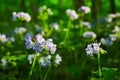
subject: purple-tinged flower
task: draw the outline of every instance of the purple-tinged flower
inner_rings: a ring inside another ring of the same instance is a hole
[[[41,36],[43,35],[37,34],[36,37],[36,42],[34,46],[33,45],[33,50],[37,51],[38,52],[42,52],[43,49],[45,44],[45,39]]]
[[[27,49],[31,49],[34,45],[34,42],[32,40],[32,36],[30,36],[29,34],[25,36],[25,44]]]
[[[87,46],[86,50],[85,48],[87,55],[92,56],[93,56],[93,51],[92,44],[87,45]]]
[[[50,51],[52,53],[50,54],[55,54],[56,50],[56,44],[53,44],[53,43],[52,39],[48,39],[46,42],[46,49]]]
[[[92,43],[93,47],[93,53],[98,53],[100,51],[100,47],[101,43]]]
[[[86,46],[88,47],[84,50],[86,50],[87,55],[92,56],[94,55],[92,54],[96,54],[97,52],[97,55],[100,50],[100,47],[101,43],[92,43]]]

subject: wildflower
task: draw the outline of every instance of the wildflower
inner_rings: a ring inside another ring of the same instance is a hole
[[[15,42],[15,38],[13,37],[9,37],[8,36],[7,41],[11,42]]]
[[[101,42],[103,45],[107,45],[110,46],[114,43],[108,38],[101,38]]]
[[[100,50],[100,45],[102,44],[98,43],[92,43],[86,46],[88,47],[85,49],[87,54],[90,56],[94,56],[92,55],[95,54],[99,52]]]
[[[55,30],[59,30],[59,27],[57,23],[51,23],[51,25]]]
[[[25,44],[27,49],[29,49],[33,48],[34,44],[33,40],[32,42],[32,38],[28,33],[25,37]]]
[[[117,26],[115,26],[114,30],[112,32],[116,33],[120,31],[120,28]]]
[[[86,6],[81,6],[81,8],[77,9],[81,12],[84,12],[86,14],[90,12],[90,8]]]
[[[48,60],[48,57],[41,57],[39,61],[42,67],[46,67],[50,65],[51,62],[49,58]]]
[[[59,65],[62,60],[60,55],[58,53],[55,58],[55,64]]]
[[[47,11],[49,15],[53,15],[53,13],[51,9],[49,8],[48,7]]]
[[[16,27],[15,32],[21,35],[22,34],[26,32],[28,30],[26,28],[22,27],[18,28],[17,29]]]
[[[43,49],[45,44],[45,39],[41,36],[43,35],[37,34],[36,37],[36,43],[33,47],[33,50],[40,52],[42,52]]]
[[[116,41],[116,35],[112,34],[109,35],[112,41]]]
[[[90,28],[91,28],[91,24],[88,22],[83,22],[82,24],[87,27]]]
[[[30,54],[29,56],[28,54],[28,60],[31,65],[32,63],[32,61],[34,57],[34,54]]]
[[[7,39],[5,34],[0,34],[0,42],[4,43],[8,40]]]
[[[68,9],[67,8],[66,13],[70,18],[71,19],[73,20],[78,19],[78,15],[75,10]]]
[[[55,54],[56,48],[56,44],[53,44],[53,40],[52,39],[48,39],[46,42],[46,49],[50,51],[52,53],[50,54]]]
[[[15,13],[17,12],[13,12],[13,16],[16,20],[17,17],[18,19],[23,21],[26,20],[24,21],[29,22],[31,20],[31,16],[27,13],[21,12]]]
[[[3,69],[7,66],[7,62],[6,58],[2,58],[2,61],[1,59]]]
[[[13,17],[13,21],[15,21],[17,17],[17,13],[15,12],[12,13]]]
[[[83,33],[83,37],[86,38],[96,38],[96,34],[95,33],[90,31],[87,31]]]

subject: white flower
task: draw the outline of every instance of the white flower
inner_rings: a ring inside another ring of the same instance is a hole
[[[51,25],[55,30],[59,30],[59,27],[57,23],[51,23]]]
[[[78,15],[75,10],[68,9],[67,8],[66,13],[70,18],[71,19],[73,20],[78,19]]]
[[[90,12],[90,8],[86,6],[81,6],[81,8],[79,8],[79,11],[81,11],[85,13],[86,14]]]
[[[101,42],[102,44],[108,46],[110,46],[114,43],[108,38],[101,38]]]
[[[112,41],[116,41],[116,35],[112,34],[109,35]]]
[[[2,66],[4,69],[7,65],[7,61],[6,58],[2,58],[1,60],[2,64]]]
[[[28,30],[26,28],[22,27],[18,28],[17,29],[16,27],[15,32],[21,35],[22,34],[26,32]]]
[[[5,34],[0,34],[0,42],[4,43],[8,40],[7,39]]]
[[[83,33],[83,37],[86,38],[96,38],[96,34],[95,33],[90,31],[87,31]]]
[[[83,22],[82,24],[87,27],[90,28],[91,28],[91,24],[88,22]]]
[[[26,20],[24,21],[29,22],[31,20],[31,16],[27,13],[21,12],[15,13],[17,12],[13,12],[13,18],[15,21],[17,17],[19,19],[22,20]]]
[[[49,8],[48,7],[47,11],[49,15],[53,15],[53,13],[51,9]]]
[[[59,65],[62,60],[60,55],[58,54],[57,53],[55,60],[55,64]]]
[[[9,37],[8,36],[7,41],[11,42],[15,42],[15,38],[13,37]]]
[[[115,32],[115,33],[120,31],[120,28],[117,26],[115,26],[114,30],[111,32]]]
[[[30,54],[29,56],[28,54],[28,60],[31,65],[32,63],[32,61],[34,57],[34,54]]]

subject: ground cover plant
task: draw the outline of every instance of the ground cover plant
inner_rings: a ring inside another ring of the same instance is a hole
[[[77,8],[73,6],[74,1],[70,0],[66,6],[66,1],[60,0],[64,2],[59,2],[59,0],[45,0],[37,1],[39,0],[31,1],[27,1],[23,0],[19,1],[15,0],[16,4],[14,5],[20,5],[19,3],[23,4],[20,9],[12,7],[14,3],[13,1],[9,1],[1,1],[1,14],[6,14],[7,17],[1,17],[5,15],[0,16],[0,17],[4,19],[0,19],[0,61],[1,59],[0,68],[0,80],[120,80],[120,50],[119,52],[120,46],[120,10],[116,11],[119,8],[116,2],[117,7],[115,12],[112,8],[112,12],[107,14],[107,10],[103,10],[103,12],[97,13],[94,16],[94,11],[91,7],[94,3],[94,1],[80,0],[85,2]],[[9,4],[7,8],[3,8],[5,4]],[[11,12],[4,13],[6,9]],[[106,4],[104,9],[109,6]],[[109,1],[102,1],[106,3]],[[120,0],[116,0],[117,3]],[[93,16],[91,19],[91,14]]]

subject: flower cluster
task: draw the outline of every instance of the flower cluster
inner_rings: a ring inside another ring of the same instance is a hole
[[[26,35],[25,38],[25,44],[27,49],[32,49],[36,51],[38,58],[39,56],[39,61],[41,65],[41,66],[46,67],[50,65],[51,63],[51,61],[53,61],[54,58],[54,62],[56,65],[60,65],[59,64],[62,60],[60,56],[58,55],[60,54],[55,55],[56,50],[56,46],[58,45],[54,44],[52,39],[45,40],[42,36],[43,35],[37,34],[34,39],[31,35]],[[33,58],[34,60],[35,54],[30,54],[28,57],[29,62],[31,65]]]
[[[75,10],[68,9],[67,8],[66,13],[70,18],[72,20],[78,19],[78,15]]]
[[[92,54],[98,54],[100,50],[100,47],[101,43],[92,43],[88,45],[87,46],[86,50],[85,48],[87,55],[92,56],[94,55]]]
[[[7,39],[5,34],[0,34],[0,42],[4,43],[8,40]]]
[[[87,31],[83,33],[83,37],[86,38],[96,38],[96,34],[95,33],[90,31]]]
[[[18,20],[29,22],[31,20],[31,16],[27,13],[21,12],[15,13],[17,12],[13,12],[13,20],[20,19]]]
[[[77,10],[80,12],[84,12],[86,14],[90,12],[90,8],[86,6],[82,6]]]

